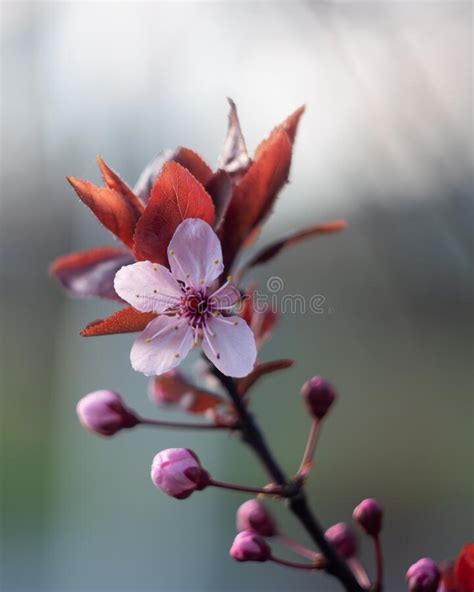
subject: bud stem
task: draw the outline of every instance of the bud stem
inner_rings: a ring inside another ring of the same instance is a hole
[[[290,549],[302,557],[313,560],[322,556],[314,551],[304,546],[291,538],[285,534],[278,534],[277,537],[278,541],[288,549]]]
[[[211,478],[209,482],[209,485],[220,488],[235,491],[252,493],[256,494],[273,495],[283,495],[281,487],[275,485],[268,489],[251,487],[252,486],[244,486],[226,483],[225,482],[217,481]]]
[[[272,556],[271,555],[270,560],[280,565],[297,569],[308,570],[318,570],[323,567],[315,564],[306,564],[295,562],[290,561]]]
[[[149,419],[145,418],[137,418],[139,424],[148,426],[164,428],[183,429],[213,430],[226,429],[234,429],[230,426],[210,424],[191,423],[179,422],[173,422]]]
[[[383,587],[383,556],[381,543],[379,535],[376,535],[371,538],[373,538],[375,555],[376,567],[376,578],[374,586],[374,592],[381,592]]]
[[[355,557],[348,559],[348,563],[355,575],[358,581],[363,588],[369,589],[371,584],[367,574],[363,566],[359,560]]]
[[[312,422],[306,446],[300,466],[297,472],[296,476],[305,479],[308,475],[311,470],[313,463],[313,459],[320,431],[321,421],[319,418],[314,418]]]

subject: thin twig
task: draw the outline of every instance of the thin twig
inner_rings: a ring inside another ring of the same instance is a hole
[[[139,424],[149,426],[163,428],[186,429],[208,430],[233,429],[232,427],[224,425],[207,424],[176,422],[165,421],[142,418],[139,418]]]
[[[371,538],[373,538],[375,554],[376,568],[376,577],[374,587],[374,592],[381,592],[383,585],[383,556],[380,537],[379,535],[376,535]]]

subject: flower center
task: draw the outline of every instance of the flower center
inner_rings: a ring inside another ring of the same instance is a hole
[[[194,317],[198,316],[202,316],[209,312],[208,309],[208,300],[205,296],[196,293],[192,293],[185,296],[183,304],[185,311],[189,315]]]

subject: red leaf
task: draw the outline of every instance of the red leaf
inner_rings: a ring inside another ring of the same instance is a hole
[[[228,129],[223,149],[219,157],[218,162],[219,168],[231,174],[239,174],[246,170],[250,164],[251,160],[248,154],[244,138],[242,133],[235,103],[228,97],[230,107]]]
[[[474,589],[474,543],[469,544],[465,544],[457,559],[455,566],[455,573],[458,585],[460,586],[460,592],[472,592]]]
[[[161,174],[156,181],[143,215],[136,226],[135,237],[135,255],[138,260],[148,260],[167,265],[167,247],[178,225],[186,218],[200,218],[213,225],[215,214],[214,206],[210,197],[204,188],[187,169],[175,162],[168,162],[164,166]]]
[[[325,234],[330,234],[344,230],[346,227],[346,222],[343,220],[336,220],[328,223],[315,225],[295,233],[283,239],[280,239],[269,245],[260,251],[245,264],[242,270],[242,274],[251,267],[264,263],[270,260],[278,254],[284,249],[298,244],[308,238]]]
[[[189,170],[198,181],[203,185],[207,185],[213,174],[209,166],[194,152],[186,148],[179,148],[175,150],[168,149],[163,151],[149,163],[141,173],[137,182],[134,187],[134,191],[145,203],[148,201],[151,191],[156,180],[161,173],[164,165],[169,161],[177,162]]]
[[[241,314],[242,317],[250,327],[254,334],[258,351],[262,348],[264,344],[270,337],[276,325],[278,318],[277,313],[269,308],[266,310],[259,310],[254,307],[255,289],[255,285],[251,285],[247,291],[243,303]]]
[[[263,141],[257,148],[255,155],[255,159],[257,159],[262,151],[264,150],[267,143],[271,138],[273,134],[280,130],[286,131],[292,144],[294,143],[300,119],[304,113],[305,109],[305,106],[301,106],[292,114],[285,120],[275,128],[269,138],[269,139]]]
[[[90,323],[81,331],[81,335],[86,337],[126,333],[142,331],[148,324],[152,320],[157,316],[155,313],[143,313],[136,310],[131,307],[127,307],[116,312],[110,316],[104,319],[100,319]]]
[[[229,269],[240,247],[251,231],[259,222],[271,206],[277,194],[287,181],[290,167],[292,147],[288,135],[285,130],[281,129],[273,133],[262,150],[257,159],[250,167],[240,182],[236,187],[230,204],[228,208],[221,235],[226,268]]]
[[[278,360],[257,364],[253,371],[247,376],[238,380],[238,390],[240,395],[244,396],[255,383],[261,378],[266,375],[274,372],[292,367],[295,361],[288,359],[281,359],[283,360]]]
[[[184,411],[193,414],[205,414],[208,410],[224,404],[223,398],[219,396],[197,387],[188,381],[185,376],[178,371],[171,371],[154,378],[151,386],[150,395],[152,399],[159,405],[178,405],[182,407]]]
[[[141,201],[122,179],[98,156],[97,161],[100,170],[105,183],[109,188],[117,191],[130,201],[138,211],[142,213],[144,209],[144,207]]]
[[[233,186],[230,177],[227,172],[219,169],[211,178],[206,185],[206,189],[210,196],[214,204],[215,210],[215,218],[214,227],[217,231],[221,226],[224,220],[232,195]]]
[[[68,180],[83,203],[89,207],[103,225],[126,245],[130,248],[133,248],[133,237],[136,224],[141,214],[140,208],[126,195],[114,189],[108,187],[102,188],[97,187],[89,182],[80,180],[73,177],[68,177]]]
[[[133,263],[134,259],[131,254],[115,247],[101,247],[95,249],[73,253],[57,258],[50,266],[50,273],[58,279],[63,288],[67,290],[72,296],[85,298],[90,297],[97,297],[120,300],[114,289],[113,283],[116,272],[124,265]]]
[[[187,148],[181,147],[176,150],[171,160],[181,165],[185,168],[204,186],[207,184],[213,175],[213,171],[202,159],[198,154]]]

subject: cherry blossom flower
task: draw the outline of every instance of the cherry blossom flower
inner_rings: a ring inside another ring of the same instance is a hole
[[[252,371],[256,358],[256,347],[253,332],[240,316],[228,315],[240,298],[240,291],[228,281],[218,287],[217,280],[224,268],[220,242],[210,225],[200,219],[186,219],[177,228],[171,240],[167,251],[170,271],[162,265],[146,261],[141,261],[121,268],[116,275],[114,285],[117,294],[139,311],[158,313],[157,318],[153,319],[135,341],[131,351],[131,361],[134,369],[148,376],[163,374],[181,363],[193,347],[200,345],[208,358],[224,375],[242,378]]]

